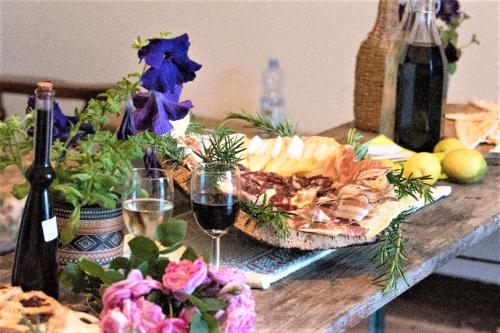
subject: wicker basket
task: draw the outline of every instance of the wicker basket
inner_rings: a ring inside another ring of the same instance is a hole
[[[366,39],[362,43],[357,55],[355,78],[354,107],[355,127],[359,129],[375,132],[379,131],[385,71],[385,63],[392,36],[396,31],[399,20],[398,11],[399,7],[398,0],[380,0],[379,3],[377,19],[374,27]]]

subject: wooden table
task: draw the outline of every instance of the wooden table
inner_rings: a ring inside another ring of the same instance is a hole
[[[488,175],[481,184],[463,185],[452,184],[452,195],[414,213],[404,227],[404,233],[408,238],[407,246],[410,262],[406,270],[406,276],[409,287],[400,279],[397,290],[384,294],[372,283],[372,278],[380,273],[371,259],[376,249],[376,245],[363,246],[341,249],[305,268],[274,284],[267,290],[254,290],[257,304],[257,332],[339,332],[353,326],[361,320],[380,309],[386,304],[412,286],[416,284],[466,249],[500,228],[500,166],[490,166]],[[12,261],[12,255],[0,258],[0,281],[9,278]],[[324,133],[334,137],[343,138],[350,125],[344,125]],[[179,208],[179,213],[187,208],[185,200]]]

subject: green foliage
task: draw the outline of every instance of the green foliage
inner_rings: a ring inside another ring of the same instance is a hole
[[[171,166],[174,169],[181,165],[184,160],[188,155],[186,149],[183,147],[179,146],[177,140],[170,132],[164,135],[157,135],[153,133],[149,132],[140,133],[144,145],[151,147],[156,147],[157,156],[159,160],[164,162]]]
[[[288,224],[287,219],[292,215],[288,212],[275,207],[272,202],[266,203],[267,197],[265,192],[262,197],[262,201],[258,204],[259,198],[254,202],[249,202],[247,201],[243,202],[242,210],[246,212],[249,216],[246,222],[248,224],[253,223],[256,228],[269,227],[276,231],[279,236],[286,239],[290,233],[290,227]]]
[[[27,132],[33,123],[33,118],[32,114],[28,114],[24,119],[14,115],[9,117],[4,121],[0,122],[0,171],[2,171],[10,165],[15,165],[24,175],[28,167],[24,166],[23,159],[33,150],[33,142],[32,138],[28,136]]]
[[[358,160],[364,160],[368,152],[368,145],[360,143],[363,136],[358,131],[354,129],[350,129],[348,133],[347,139],[347,143],[351,146],[352,146],[355,152],[356,156]]]
[[[434,200],[432,195],[434,186],[423,182],[432,178],[429,176],[425,176],[413,178],[413,177],[406,178],[403,176],[403,172],[402,168],[397,170],[394,170],[387,174],[387,178],[389,182],[394,186],[394,190],[399,200],[407,196],[410,196],[417,200],[424,198],[425,203],[430,203]]]
[[[242,154],[245,150],[244,146],[244,138],[238,135],[234,135],[234,131],[227,127],[223,126],[220,126],[209,133],[209,145],[202,141],[203,148],[201,152],[195,152],[195,154],[199,156],[204,163],[213,163],[215,162],[231,164],[235,164],[242,160]]]
[[[404,275],[404,269],[409,259],[405,247],[406,239],[402,235],[401,225],[405,222],[406,218],[412,213],[413,209],[408,209],[399,214],[382,233],[380,236],[380,244],[378,249],[373,258],[374,261],[378,263],[380,269],[384,272],[374,279],[374,282],[385,292],[395,289],[399,278],[402,278],[406,284],[408,284]]]
[[[195,117],[193,113],[190,113],[190,122],[186,130],[186,134],[189,135],[195,135],[202,134],[206,133],[208,129],[203,125],[201,121],[200,121]]]
[[[247,122],[249,125],[249,127],[253,127],[258,129],[264,132],[278,136],[287,137],[293,137],[295,134],[300,136],[300,132],[297,129],[297,127],[292,125],[288,120],[284,120],[284,121],[278,124],[273,124],[270,120],[259,113],[256,115],[251,115],[243,109],[240,113],[233,112],[229,113],[226,118],[227,119],[241,120]]]
[[[160,224],[156,231],[156,238],[164,246],[170,247],[160,252],[154,241],[139,235],[128,242],[131,252],[131,258],[120,257],[113,260],[107,269],[83,257],[78,263],[71,263],[66,266],[59,277],[60,283],[78,293],[84,292],[91,293],[96,299],[100,299],[102,293],[110,284],[124,279],[131,269],[138,269],[145,275],[151,276],[154,280],[161,280],[169,261],[166,257],[160,257],[159,253],[169,253],[183,244],[187,229],[187,221],[173,220]],[[200,311],[195,313],[190,328],[190,332],[202,332],[215,333],[219,332],[218,322],[214,316],[216,312],[227,307],[227,302],[213,297],[203,296],[203,285],[191,295],[188,295],[188,302],[192,305],[197,307]],[[171,297],[160,292],[152,292],[146,299],[172,310],[172,305],[174,301]],[[188,247],[182,256],[183,259],[194,260],[199,257],[194,250]]]
[[[116,258],[110,263],[109,268],[104,268],[98,264],[85,258],[80,259],[79,263],[70,263],[65,267],[60,276],[60,283],[76,292],[88,292],[98,297],[101,291],[114,282],[124,279],[131,269],[140,269],[144,274],[149,275],[156,279],[161,279],[169,259],[159,256],[160,252],[158,247],[154,241],[143,236],[138,236],[130,240],[128,244],[131,251],[130,259],[123,257]],[[181,245],[185,237],[187,228],[187,222],[180,220],[172,220],[160,224],[156,233],[158,241],[165,246],[170,246],[160,253],[171,253]]]

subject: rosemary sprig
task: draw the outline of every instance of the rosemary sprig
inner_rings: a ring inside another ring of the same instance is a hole
[[[229,128],[224,126],[220,126],[209,133],[209,144],[204,143],[206,141],[202,141],[203,148],[201,152],[193,152],[199,156],[204,163],[212,163],[217,162],[221,163],[236,164],[242,160],[242,152],[246,149],[243,147],[244,143],[244,138],[233,134],[235,133]]]
[[[243,204],[242,210],[246,212],[249,216],[246,222],[246,224],[254,223],[256,228],[261,228],[267,226],[275,230],[280,237],[287,238],[290,233],[290,227],[288,224],[287,219],[293,214],[275,207],[271,201],[267,204],[267,197],[265,192],[262,197],[262,200],[259,204],[259,198],[253,202],[245,201]]]
[[[297,129],[297,127],[292,125],[288,120],[284,120],[284,121],[278,124],[273,124],[270,120],[259,113],[255,115],[250,114],[244,110],[240,112],[230,112],[226,117],[226,119],[233,119],[246,121],[250,125],[247,127],[253,127],[267,133],[285,137],[293,137],[295,134],[300,136],[300,132]]]
[[[185,148],[178,145],[177,140],[170,132],[164,135],[156,135],[150,132],[144,132],[140,134],[144,136],[146,142],[149,147],[155,147],[158,154],[158,158],[162,161],[170,165],[174,169],[181,165],[184,160],[188,156]]]
[[[409,259],[405,246],[407,239],[403,237],[401,228],[402,224],[406,222],[406,218],[415,210],[411,208],[404,211],[391,221],[390,225],[383,231],[380,237],[381,243],[373,258],[384,272],[373,280],[385,293],[390,290],[396,288],[398,279],[401,277],[408,286],[408,283],[404,274],[404,269]]]
[[[400,199],[406,196],[410,196],[417,200],[424,197],[425,203],[430,203],[434,201],[432,195],[434,186],[426,183],[423,181],[431,179],[431,177],[427,175],[426,176],[418,177],[413,178],[411,175],[407,178],[403,176],[403,170],[401,169],[391,171],[387,175],[387,179],[394,187],[395,192],[399,199]]]
[[[360,143],[363,136],[355,129],[350,129],[347,136],[347,143],[353,147],[355,152],[358,159],[359,160],[363,160],[366,156],[368,152],[368,145]]]

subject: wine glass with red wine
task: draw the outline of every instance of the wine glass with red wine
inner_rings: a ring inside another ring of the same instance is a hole
[[[154,239],[156,229],[158,225],[169,220],[171,218],[174,206],[174,190],[172,177],[166,170],[154,168],[137,168],[132,170],[131,174],[127,178],[124,190],[122,206],[124,222],[129,232],[135,236],[142,235]]]
[[[234,225],[240,209],[240,172],[236,165],[221,163],[207,163],[195,165],[192,170],[191,185],[191,201],[194,216],[198,224],[206,233],[212,237],[212,265],[219,270],[220,260],[220,237],[225,234],[230,227]]]

